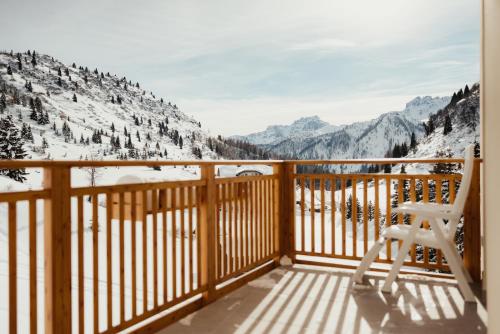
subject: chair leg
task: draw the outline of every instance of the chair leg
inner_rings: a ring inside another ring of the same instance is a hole
[[[464,274],[468,283],[473,283],[473,280],[468,270],[462,265],[460,267]],[[462,259],[456,248],[453,246],[450,247],[455,258],[459,264],[461,264],[463,260]]]
[[[391,293],[393,289],[391,288],[392,284],[396,278],[403,263],[406,257],[413,242],[414,236],[411,232],[404,240],[398,252],[398,255],[396,259],[393,263],[392,267],[388,275],[382,288],[382,292]]]
[[[445,256],[448,261],[450,268],[454,275],[457,280],[457,282],[466,302],[476,302],[475,296],[471,289],[466,275],[463,266],[456,257],[453,251],[452,247],[449,242],[445,242],[442,246],[442,250]]]
[[[364,274],[368,269],[379,253],[384,244],[386,239],[382,236],[370,249],[365,255],[362,260],[353,276],[354,283],[362,284]]]

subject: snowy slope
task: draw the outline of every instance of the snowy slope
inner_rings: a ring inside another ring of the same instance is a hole
[[[456,103],[451,103],[435,114],[430,115],[436,127],[434,131],[420,140],[415,151],[410,153],[408,157],[436,157],[436,152],[443,151],[449,151],[452,156],[463,156],[464,148],[468,145],[479,142],[480,130],[479,124],[480,110],[480,91],[479,84],[477,83],[472,86],[469,94]],[[450,117],[452,128],[448,134],[444,135],[444,124],[446,116]]]
[[[154,158],[160,158],[158,153],[167,151],[167,159],[193,159],[192,147],[200,147],[203,156],[210,158],[218,157],[205,146],[206,132],[201,129],[197,121],[181,112],[176,106],[159,98],[123,77],[109,75],[99,71],[81,69],[77,67],[67,66],[47,55],[36,55],[37,66],[31,64],[31,56],[23,54],[23,70],[18,69],[16,56],[4,53],[0,57],[0,83],[7,92],[8,106],[5,115],[11,114],[14,118],[31,125],[34,141],[25,146],[31,158],[78,159],[92,156],[97,159],[107,156],[112,159],[129,151],[123,148],[126,139],[125,128],[129,131],[134,147],[141,153],[152,152]],[[43,109],[49,114],[49,125],[40,125],[30,119],[29,98],[41,98]],[[159,122],[166,122],[168,117],[168,131],[177,131],[183,138],[183,149],[168,136],[159,136]],[[102,143],[79,144],[80,137],[89,138],[95,130],[103,130]],[[67,142],[61,132],[64,121],[70,126],[73,138]],[[110,148],[110,139],[112,134],[120,139],[122,149],[114,151]],[[21,97],[21,105],[13,102],[12,89],[16,89]],[[50,146],[44,152],[40,148],[44,137]],[[7,66],[12,67],[13,75],[7,75]],[[134,116],[141,120],[143,124],[135,125]],[[25,86],[26,82],[31,82],[32,93]],[[110,129],[114,123],[115,133]],[[122,100],[121,104],[117,103],[118,97]],[[57,75],[60,68],[63,75]],[[146,140],[148,133],[152,140]],[[72,101],[75,94],[77,102]],[[57,85],[60,77],[61,85]]]

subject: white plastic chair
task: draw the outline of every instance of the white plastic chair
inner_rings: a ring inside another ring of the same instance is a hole
[[[390,226],[383,231],[382,236],[365,255],[353,277],[355,283],[362,284],[364,273],[370,266],[387,240],[402,240],[401,247],[383,286],[382,292],[391,293],[393,283],[412,244],[416,244],[437,249],[441,249],[457,281],[466,302],[475,302],[475,297],[469,285],[472,280],[467,270],[463,267],[463,262],[455,246],[454,238],[458,224],[462,215],[472,179],[474,152],[474,146],[470,145],[465,150],[465,161],[461,184],[453,205],[446,204],[406,202],[393,209],[395,213],[415,215],[415,218],[411,225],[398,224]],[[427,220],[432,228],[428,230],[421,227],[422,222]],[[443,223],[444,219],[448,220],[447,224]]]

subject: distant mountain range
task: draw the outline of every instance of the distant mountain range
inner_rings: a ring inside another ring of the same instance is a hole
[[[259,146],[278,154],[301,159],[334,159],[357,158],[377,158],[384,157],[385,153],[395,144],[409,141],[413,132],[419,138],[423,138],[424,130],[422,123],[428,119],[430,115],[445,107],[450,101],[451,97],[435,97],[425,96],[416,98],[407,103],[404,110],[385,113],[372,120],[344,125],[332,125],[322,120],[317,116],[301,118],[290,125],[278,125],[270,126],[264,131],[244,136],[234,136],[237,138]]]

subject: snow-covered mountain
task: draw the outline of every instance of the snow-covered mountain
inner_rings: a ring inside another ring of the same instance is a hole
[[[312,116],[310,117],[304,117],[299,119],[288,125],[272,125],[266,128],[266,130],[244,136],[233,136],[233,138],[241,139],[256,145],[266,145],[275,144],[290,138],[307,138],[334,132],[340,128],[330,124],[322,120],[317,116]]]
[[[90,69],[76,64],[66,65],[50,56],[28,51],[24,53],[0,52],[0,117],[5,118],[10,116],[22,134],[27,159],[131,159],[135,158],[181,160],[191,159],[246,158],[259,158],[260,151],[253,147],[249,147],[218,137],[211,137],[208,131],[204,130],[200,122],[185,114],[174,104],[146,90],[137,82],[133,82],[125,77],[96,69]]]
[[[303,118],[293,123],[289,126],[270,126],[263,132],[252,134],[243,138],[268,150],[288,156],[303,159],[340,159],[382,157],[397,143],[409,142],[413,132],[418,139],[424,135],[424,128],[422,124],[431,114],[446,106],[450,102],[450,97],[426,97],[418,97],[407,103],[405,109],[401,111],[385,113],[373,120],[353,123],[348,125],[334,126],[320,120],[317,116],[309,118]]]

